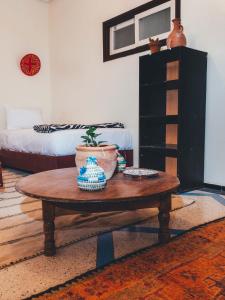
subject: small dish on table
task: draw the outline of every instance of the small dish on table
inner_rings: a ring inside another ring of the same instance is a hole
[[[155,170],[143,168],[139,168],[129,167],[131,168],[126,168],[126,169],[123,173],[124,175],[134,177],[138,177],[143,178],[141,177],[148,178],[157,177],[159,174],[159,172]]]

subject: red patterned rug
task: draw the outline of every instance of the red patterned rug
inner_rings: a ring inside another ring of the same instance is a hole
[[[46,292],[44,294],[31,298],[42,300],[104,300],[156,300],[160,299],[175,300],[187,300],[192,299],[201,300],[216,299],[221,300],[225,298],[225,219],[208,224],[174,239],[168,245],[152,247],[141,252],[135,254],[96,272],[92,272]]]

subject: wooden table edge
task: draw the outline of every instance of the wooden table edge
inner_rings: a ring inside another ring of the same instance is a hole
[[[35,195],[27,192],[25,192],[19,188],[17,184],[16,184],[15,188],[17,192],[26,196],[29,197],[44,201],[53,202],[63,203],[72,204],[99,204],[104,202],[104,201],[100,199],[90,200],[79,200],[63,198],[48,197]],[[155,197],[159,197],[163,196],[167,194],[171,194],[174,192],[176,192],[180,185],[178,182],[177,186],[162,192],[144,196],[142,197],[133,197],[119,198],[118,202],[119,201],[124,202],[130,201],[134,201],[134,202],[140,199],[148,199],[150,200]],[[107,203],[115,203],[115,199],[109,199],[111,198],[107,199]],[[96,192],[90,191],[84,191],[84,193],[88,193],[91,194]]]

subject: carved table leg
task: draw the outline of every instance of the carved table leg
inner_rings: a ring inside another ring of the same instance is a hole
[[[169,224],[170,219],[171,201],[171,195],[165,195],[160,201],[159,214],[158,216],[160,228],[159,229],[159,237],[158,235],[159,241],[160,243],[164,244],[170,241],[170,237]]]
[[[44,224],[44,233],[45,237],[44,246],[44,252],[45,256],[52,256],[56,254],[55,242],[54,237],[55,223],[54,225],[55,213],[55,209],[54,205],[47,201],[42,201],[43,220]]]
[[[2,171],[1,162],[0,164],[0,187],[3,187],[3,182]]]

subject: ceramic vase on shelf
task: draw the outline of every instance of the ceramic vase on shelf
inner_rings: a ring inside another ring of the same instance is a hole
[[[161,48],[161,46],[160,42],[158,38],[155,40],[151,38],[149,38],[149,47],[152,55],[153,54],[159,52]]]
[[[90,156],[92,157],[88,157],[86,161],[86,165],[80,168],[80,173],[78,177],[77,178],[77,183],[80,189],[82,190],[91,191],[95,191],[104,189],[106,185],[106,177],[103,169],[98,165],[96,157]]]
[[[172,31],[169,35],[167,39],[167,48],[169,49],[181,46],[186,46],[187,44],[186,38],[183,32],[184,29],[182,25],[181,24],[181,20],[180,18],[176,18],[172,20],[173,24],[174,27]]]

